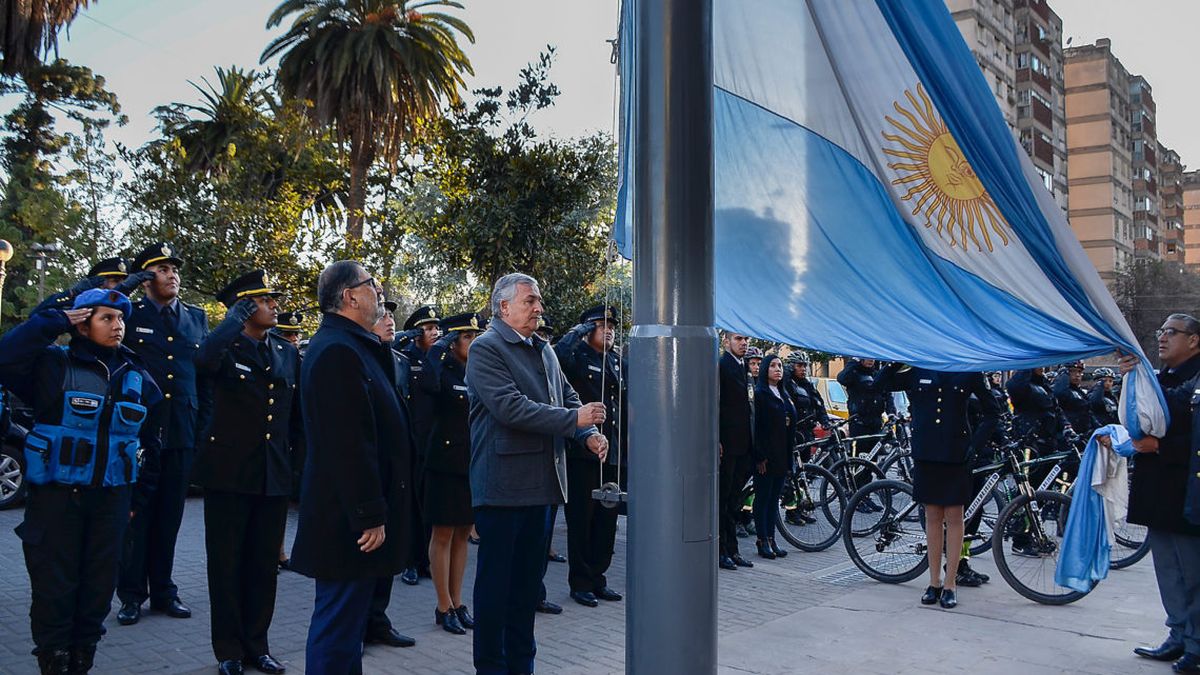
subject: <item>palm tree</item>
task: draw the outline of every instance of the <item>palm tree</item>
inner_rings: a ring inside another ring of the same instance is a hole
[[[188,171],[205,174],[221,171],[220,161],[222,157],[232,157],[236,152],[237,139],[255,128],[262,126],[267,97],[259,83],[261,76],[252,70],[247,71],[234,66],[227,70],[220,67],[215,67],[217,86],[212,85],[206,78],[202,79],[204,86],[191,82],[203,99],[199,105],[175,103],[155,108],[154,113],[159,119],[164,138],[178,144]]]
[[[310,119],[317,125],[332,125],[341,146],[348,148],[350,175],[346,240],[351,243],[361,242],[368,170],[377,159],[383,159],[393,171],[402,153],[404,143],[413,137],[420,121],[438,115],[443,101],[458,103],[464,73],[474,74],[470,62],[458,44],[457,33],[474,42],[473,32],[462,19],[440,12],[423,10],[445,7],[462,9],[460,2],[445,0],[284,0],[268,18],[267,28],[278,27],[286,16],[297,14],[288,32],[268,44],[261,57],[261,63],[281,54],[276,79],[284,95],[306,102]]]
[[[72,22],[80,10],[88,6],[90,0],[4,0],[0,6],[0,76],[11,77],[22,74],[41,64],[42,55],[57,47],[57,35],[59,30]]]

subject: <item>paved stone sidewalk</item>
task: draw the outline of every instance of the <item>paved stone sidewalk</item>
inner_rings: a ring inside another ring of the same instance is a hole
[[[976,568],[993,573],[994,581],[981,589],[962,589],[959,608],[951,612],[919,606],[917,599],[925,584],[920,580],[897,586],[875,583],[856,572],[839,545],[819,554],[793,553],[782,561],[761,561],[754,569],[720,573],[720,669],[722,673],[1021,673],[1170,673],[1169,665],[1151,663],[1131,657],[1132,646],[1159,643],[1164,631],[1149,558],[1128,570],[1116,571],[1087,598],[1066,607],[1041,606],[1022,599],[997,577],[988,556],[976,560]],[[178,549],[175,578],[183,600],[195,610],[192,620],[175,620],[151,612],[135,627],[120,627],[111,614],[94,673],[211,673],[216,671],[208,636],[209,618],[204,566],[202,501],[188,501]],[[567,598],[566,565],[551,563],[547,578],[550,599],[565,606],[562,616],[538,616],[538,668],[541,673],[621,673],[624,669],[624,603],[605,603],[593,610],[576,605]],[[368,647],[364,664],[367,673],[472,673],[470,636],[452,636],[433,625],[434,595],[431,583],[423,579],[417,588],[396,583],[390,615],[397,629],[418,639],[416,648]],[[0,674],[36,673],[28,627],[29,588],[18,539],[11,531],[21,519],[21,510],[0,512]],[[271,632],[272,652],[289,666],[289,673],[303,673],[304,643],[313,600],[312,581],[286,572],[280,578],[276,613]],[[619,591],[625,588],[623,520],[610,582]],[[554,546],[566,552],[565,529],[560,515]],[[295,528],[295,511],[289,521],[288,543]],[[473,550],[466,586],[474,579]]]

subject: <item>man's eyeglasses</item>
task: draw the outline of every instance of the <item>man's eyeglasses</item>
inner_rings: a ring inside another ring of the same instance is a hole
[[[1164,328],[1156,330],[1154,334],[1156,339],[1160,339],[1165,336],[1168,337],[1172,337],[1179,334],[1188,335],[1196,335],[1197,333],[1180,330],[1172,327]]]
[[[378,284],[376,284],[375,280],[372,276],[346,287],[349,291],[364,285],[371,284],[374,289],[378,290],[379,288]]]

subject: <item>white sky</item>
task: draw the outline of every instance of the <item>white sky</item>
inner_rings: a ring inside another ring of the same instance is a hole
[[[131,120],[127,127],[111,131],[112,139],[136,146],[150,139],[154,130],[150,109],[165,102],[196,100],[188,81],[212,76],[214,65],[256,67],[264,45],[281,30],[265,31],[265,18],[276,5],[275,0],[97,0],[77,19],[61,46],[62,55],[105,76]],[[534,58],[545,44],[555,44],[559,53],[552,77],[563,92],[556,106],[533,119],[538,128],[563,137],[612,128],[614,71],[605,39],[615,37],[619,0],[463,0],[467,7],[461,14],[475,30],[478,42],[467,49],[478,73],[471,86],[511,85],[519,68]],[[1131,73],[1142,74],[1151,82],[1157,104],[1159,140],[1179,151],[1185,162],[1200,167],[1200,133],[1195,122],[1200,100],[1191,48],[1200,19],[1200,0],[1144,0],[1136,4],[1123,0],[1051,0],[1050,4],[1063,19],[1065,35],[1073,37],[1076,46],[1106,36],[1112,38],[1114,51]],[[0,101],[0,113],[7,109],[12,101]]]

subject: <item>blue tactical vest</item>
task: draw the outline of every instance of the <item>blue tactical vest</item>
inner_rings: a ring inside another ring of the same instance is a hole
[[[143,375],[132,368],[120,375],[124,365],[111,375],[121,377],[120,389],[109,395],[110,381],[68,358],[64,374],[62,419],[59,424],[37,423],[27,435],[24,449],[26,461],[25,478],[35,485],[51,483],[111,487],[132,484],[137,480],[139,432],[147,414],[147,408],[141,405]]]

